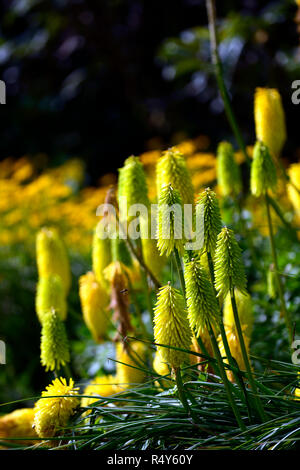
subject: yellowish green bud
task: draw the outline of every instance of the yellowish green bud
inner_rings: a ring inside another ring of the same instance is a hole
[[[242,185],[240,169],[234,157],[234,153],[232,145],[228,142],[221,142],[218,147],[217,152],[217,180],[219,189],[222,196],[235,196],[239,194],[242,189]]]
[[[264,143],[258,141],[255,145],[253,155],[253,159],[251,167],[251,191],[254,196],[259,197],[265,194],[269,190],[274,190],[276,186],[277,181],[276,168],[271,157],[268,149]]]
[[[171,184],[174,189],[179,192],[183,204],[194,204],[194,190],[190,174],[187,168],[184,156],[175,146],[165,152],[158,162],[156,169],[156,174],[157,194],[159,195],[163,187]]]
[[[192,335],[187,316],[184,298],[180,292],[169,284],[159,289],[157,297],[157,302],[154,311],[154,333],[155,343],[166,345],[166,347],[160,346],[156,347],[163,361],[169,364],[172,368],[176,369],[189,360],[189,355],[183,351],[167,348],[170,346],[189,350]]]

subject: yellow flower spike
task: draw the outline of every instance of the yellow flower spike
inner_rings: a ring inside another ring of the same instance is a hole
[[[37,264],[39,277],[42,278],[50,274],[58,274],[61,278],[67,295],[71,284],[71,274],[69,262],[65,246],[58,234],[57,230],[53,228],[42,228],[37,236],[36,248],[37,254]]]
[[[239,367],[243,372],[246,368],[241,350],[239,341],[237,333],[235,327],[229,327],[225,326],[225,330],[228,343],[232,356],[236,361]],[[221,336],[219,336],[218,341],[220,352],[222,357],[226,357],[225,348]],[[250,338],[243,333],[245,345],[248,355],[249,355]],[[234,375],[231,370],[226,369],[226,371],[228,378],[231,382],[234,382]],[[224,361],[228,363],[227,357]]]
[[[119,392],[120,389],[117,383],[117,376],[108,375],[108,376],[103,375],[99,376],[92,380],[90,384],[86,386],[84,390],[82,395],[88,395],[81,398],[81,407],[87,407],[99,400],[103,397],[107,397]],[[95,395],[95,398],[90,397]]]
[[[65,378],[60,377],[55,379],[46,389],[41,395],[43,397],[38,400],[35,405],[35,414],[34,421],[35,429],[39,437],[44,438],[54,437],[59,432],[64,432],[62,428],[66,426],[75,409],[79,404],[79,398],[73,395],[78,395],[79,388],[74,386],[74,382],[71,378],[68,384]]]
[[[184,251],[184,242],[185,244],[183,229],[183,219],[182,202],[178,191],[175,190],[170,184],[161,189],[159,196],[158,209],[157,245],[160,255],[170,256],[176,248],[181,256]]]
[[[79,280],[79,293],[83,315],[85,323],[92,335],[95,342],[100,343],[105,339],[109,322],[109,317],[107,309],[109,302],[109,298],[106,292],[97,280],[93,272],[89,272],[86,274],[81,276]]]
[[[34,443],[34,440],[37,436],[36,432],[33,426],[35,412],[33,408],[22,408],[0,417],[0,438],[33,438],[33,440],[19,441],[14,441],[14,443],[25,445],[30,445]]]
[[[157,302],[154,311],[154,333],[155,343],[189,350],[191,342],[191,331],[187,317],[184,298],[180,292],[169,284],[159,289],[157,297]],[[157,349],[163,360],[169,364],[173,369],[177,368],[190,359],[187,353],[166,347],[158,346]]]
[[[267,88],[256,88],[254,99],[254,113],[256,134],[256,138],[264,143],[269,149],[272,156],[278,158],[286,139],[286,130],[285,117],[281,97],[277,89]]]
[[[287,187],[288,195],[289,199],[292,204],[295,211],[297,215],[300,215],[300,195],[296,188],[300,189],[300,163],[293,163],[289,167],[287,172],[290,179],[290,183],[288,183]]]
[[[139,370],[139,368],[144,369],[146,368],[145,362],[146,358],[146,346],[142,342],[138,341],[132,341],[125,347],[122,342],[116,342],[116,361],[119,361],[116,363],[117,377],[117,381],[121,388],[123,389],[142,382],[145,380],[145,373],[143,370]]]
[[[171,184],[174,189],[178,191],[182,201],[182,204],[194,204],[194,190],[190,174],[188,170],[184,156],[175,146],[165,152],[159,160],[156,169],[156,176],[157,194],[159,195],[164,186]]]
[[[36,313],[41,324],[45,315],[46,314],[53,309],[59,314],[60,318],[64,321],[67,315],[67,305],[64,288],[61,277],[52,273],[47,276],[39,279],[37,286],[36,301]]]
[[[214,260],[215,282],[215,288],[219,296],[224,300],[225,297],[232,288],[236,288],[243,293],[246,293],[246,286],[247,282],[243,263],[241,250],[235,238],[234,232],[226,227],[224,227],[218,235]]]
[[[94,232],[92,246],[92,265],[96,278],[101,285],[104,289],[108,290],[109,285],[103,274],[104,269],[111,263],[111,240],[109,237],[105,238],[102,238],[102,233],[104,229],[100,223],[96,228]]]
[[[239,315],[240,321],[243,329],[246,335],[250,338],[252,333],[254,321],[254,315],[253,313],[251,296],[247,293],[241,293],[239,290],[235,289],[235,298]],[[223,313],[223,317],[224,325],[231,328],[235,326],[234,316],[233,313],[230,294],[227,294],[225,299]]]
[[[54,309],[43,315],[42,331],[41,338],[41,363],[46,369],[46,371],[51,370],[58,370],[68,362],[70,361],[69,347],[65,327],[59,315]]]
[[[186,287],[186,298],[188,310],[188,318],[190,326],[197,339],[200,336],[201,332],[211,324],[212,326],[217,325],[219,314],[219,306],[210,279],[209,274],[201,264],[198,258],[194,258],[190,261],[185,261],[184,266],[184,275]]]
[[[127,210],[131,206],[137,204],[142,204],[148,207],[149,205],[148,192],[145,174],[143,168],[143,166],[138,157],[131,156],[125,160],[124,165],[119,171],[118,192],[119,203],[119,207],[121,214],[126,217],[125,211],[123,207],[123,198],[126,198]]]

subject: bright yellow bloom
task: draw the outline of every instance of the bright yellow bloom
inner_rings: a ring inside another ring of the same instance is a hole
[[[296,188],[300,191],[300,163],[295,163],[290,165],[288,169],[288,175],[290,178],[290,183],[288,183],[287,188],[289,200],[290,200],[297,215],[299,215],[300,213],[300,195]]]
[[[245,333],[249,337],[251,337],[253,327],[254,319],[251,297],[248,293],[243,293],[236,289],[235,290],[235,298],[240,321]],[[225,299],[223,313],[223,318],[225,326],[234,327],[235,325],[234,317],[232,307],[230,294],[228,293]]]
[[[86,274],[81,276],[79,280],[79,292],[84,321],[96,342],[101,342],[105,337],[109,323],[109,317],[107,309],[109,301],[109,298],[106,292],[97,280],[93,272],[89,272]]]
[[[191,331],[187,317],[187,313],[183,296],[179,291],[169,284],[159,289],[157,297],[157,302],[154,311],[154,335],[156,343],[183,349],[189,349],[191,342]],[[177,368],[186,361],[188,360],[188,354],[182,351],[161,346],[158,346],[158,350],[163,360],[169,364],[173,368]]]
[[[36,438],[37,436],[35,429],[33,427],[34,417],[35,413],[33,408],[24,408],[22,409],[18,409],[10,413],[0,417],[0,441],[2,437],[3,438]],[[34,439],[32,441],[28,440],[24,441],[15,441],[15,443],[31,445],[34,441]]]
[[[145,365],[146,353],[146,347],[142,342],[138,341],[132,341],[125,347],[122,342],[116,343],[116,361],[120,361],[116,363],[117,375],[117,381],[121,388],[126,388],[139,383],[143,382],[145,379],[145,373],[143,370],[139,370],[139,368],[144,369],[148,367]]]
[[[190,175],[186,165],[185,157],[175,146],[164,153],[157,164],[156,171],[157,194],[159,195],[163,187],[171,184],[174,189],[178,191],[183,204],[194,204],[194,190]]]
[[[61,277],[66,293],[68,293],[71,283],[71,275],[69,262],[65,246],[58,234],[57,230],[53,228],[42,228],[37,236],[37,242],[36,246],[37,254],[37,264],[39,276],[41,278],[45,277],[50,274],[56,274]]]
[[[269,148],[270,152],[273,157],[279,157],[281,151],[286,139],[286,128],[284,111],[282,105],[281,97],[277,89],[265,88],[256,88],[254,100],[254,114],[255,120],[256,138],[264,143]]]
[[[36,312],[41,324],[43,322],[43,318],[47,313],[53,309],[59,314],[61,320],[65,320],[67,315],[67,305],[64,288],[63,286],[61,277],[52,273],[47,276],[39,279],[37,286],[36,303]]]
[[[82,395],[87,395],[87,397],[81,397],[81,407],[88,407],[93,403],[99,401],[103,397],[107,397],[119,392],[120,390],[118,386],[116,376],[109,375],[107,376],[103,375],[97,377],[87,386],[85,388]],[[95,398],[91,398],[91,396],[95,396]]]
[[[68,386],[66,379],[61,377],[60,379],[56,378],[50,385],[46,387],[46,391],[42,391],[42,397],[35,403],[35,412],[34,423],[36,431],[39,437],[45,438],[52,437],[67,425],[68,421],[75,409],[79,404],[79,399],[73,395],[77,395],[79,388],[74,388],[74,382],[71,378]]]

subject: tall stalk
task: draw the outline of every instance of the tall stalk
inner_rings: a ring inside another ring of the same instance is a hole
[[[175,262],[178,273],[181,288],[184,298],[186,293],[185,290],[185,283],[183,270],[181,261],[179,253],[177,249],[178,248],[174,248],[174,254]]]
[[[249,163],[251,162],[250,158],[247,153],[246,147],[230,102],[230,100],[224,79],[223,74],[223,70],[221,61],[219,56],[218,47],[216,25],[216,15],[215,0],[206,0],[206,6],[207,10],[209,27],[212,61],[215,68],[215,72],[218,85],[223,101],[226,114],[230,125],[235,136],[239,146],[242,151],[247,162]]]
[[[285,301],[284,296],[284,291],[281,277],[279,271],[277,255],[276,247],[274,237],[272,222],[270,211],[269,198],[267,194],[265,196],[265,202],[266,206],[268,223],[271,248],[275,274],[278,290],[279,297],[282,311],[283,312],[291,344],[293,341],[293,328],[290,316],[287,310]]]
[[[257,410],[262,422],[266,422],[266,417],[259,395],[257,394],[257,390],[254,378],[252,372],[250,362],[245,344],[241,326],[237,308],[234,291],[234,287],[230,289],[231,303],[232,307],[234,316],[235,324],[239,340],[241,350],[246,369],[248,379],[254,395]]]
[[[222,379],[227,395],[229,401],[234,414],[236,418],[237,422],[243,432],[246,428],[245,424],[242,421],[238,408],[233,397],[230,384],[226,374],[226,371],[224,365],[215,336],[214,331],[209,323],[209,333],[211,342],[215,357],[217,361],[219,368],[220,375]]]
[[[246,430],[244,423],[242,422],[240,414],[236,404],[232,393],[231,386],[227,377],[225,367],[222,359],[214,332],[209,322],[208,328],[212,346],[214,353],[215,358],[217,361],[219,374],[223,382],[228,398],[230,404],[238,424],[242,430]],[[174,254],[177,268],[180,280],[181,288],[183,292],[185,299],[185,294],[186,293],[184,276],[180,256],[177,249],[175,247]],[[206,349],[202,341],[199,336],[197,339],[199,345],[205,354],[208,354]]]
[[[187,414],[192,417],[192,418],[195,422],[197,419],[195,414],[190,407],[190,406],[186,397],[186,393],[184,389],[184,385],[182,379],[181,371],[180,367],[172,369],[174,370],[174,371],[177,387],[179,398]]]
[[[224,325],[222,316],[220,311],[219,327],[222,339],[224,346],[225,352],[227,357],[236,381],[239,386],[242,390],[245,396],[246,403],[248,407],[249,412],[248,399],[243,383],[241,382],[241,378],[237,371],[237,365],[231,353]],[[211,278],[212,285],[214,286],[214,273],[213,262],[212,257],[210,252],[207,252],[207,256],[208,262]],[[215,295],[216,293],[215,289],[214,287]]]

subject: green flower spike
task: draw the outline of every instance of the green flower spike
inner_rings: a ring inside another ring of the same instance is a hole
[[[179,192],[183,204],[194,204],[194,190],[190,174],[187,168],[185,159],[182,153],[174,147],[164,152],[164,153],[157,163],[156,172],[157,193],[158,197],[163,187],[171,183],[173,188]]]
[[[242,189],[242,185],[241,178],[240,169],[234,158],[234,153],[233,148],[231,144],[227,142],[221,142],[218,147],[217,152],[217,179],[219,188],[222,196],[235,196],[240,193]]]
[[[197,202],[196,209],[196,217],[203,217],[204,239],[203,249],[207,252],[214,254],[215,249],[216,245],[217,237],[221,229],[221,218],[218,200],[216,195],[210,188],[206,188],[200,195]]]
[[[186,288],[186,295],[188,310],[188,317],[191,328],[195,331],[195,336],[199,337],[203,330],[206,329],[210,322],[213,326],[218,322],[219,308],[214,292],[213,287],[210,281],[207,273],[197,258],[193,259],[190,261],[185,263],[185,268],[184,272]]]
[[[154,337],[156,343],[189,350],[191,342],[191,332],[187,316],[184,299],[181,293],[173,287],[169,284],[159,289],[157,297],[157,302],[154,311]],[[182,351],[167,348],[167,347],[158,346],[157,349],[162,361],[166,362],[174,369],[179,367],[188,360],[188,354]]]
[[[178,191],[177,191],[169,184],[161,189],[159,196],[158,207],[158,219],[157,246],[161,256],[165,254],[169,257],[176,248],[179,254],[183,254],[184,250],[183,218],[182,203],[181,198]],[[173,211],[171,208],[173,205]]]
[[[241,255],[241,250],[235,238],[233,231],[225,227],[224,227],[218,236],[214,259],[215,277],[215,287],[218,294],[223,300],[231,289],[236,288],[245,294],[247,293],[246,288],[246,278]]]
[[[251,191],[254,196],[259,197],[265,194],[269,189],[271,190],[275,189],[277,183],[277,179],[276,168],[271,157],[267,146],[261,142],[257,141],[254,148],[253,155],[253,159],[251,169]]]
[[[46,367],[46,371],[51,370],[51,371],[60,369],[61,366],[63,366],[70,361],[69,347],[65,328],[64,324],[61,320],[57,312],[53,309],[44,316],[42,328],[41,345],[41,362],[44,367]]]
[[[50,275],[40,278],[37,285],[36,302],[36,312],[40,323],[43,323],[44,316],[49,312],[52,308],[56,310],[62,320],[65,320],[67,315],[67,305],[63,283],[61,278],[59,275],[51,274]]]
[[[135,204],[142,204],[147,207],[149,206],[148,191],[145,174],[144,171],[143,166],[138,157],[131,156],[125,160],[124,166],[119,170],[118,189],[118,193],[119,205],[120,213],[124,215],[123,204],[124,203],[123,198],[126,197],[127,209],[131,206]]]

